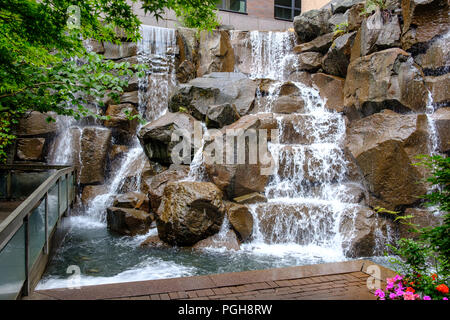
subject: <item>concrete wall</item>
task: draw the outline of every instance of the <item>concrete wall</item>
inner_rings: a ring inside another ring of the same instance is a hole
[[[331,1],[329,0],[302,0],[301,5],[302,3],[302,7],[301,9],[302,13],[313,9],[319,9],[323,7],[325,5]]]

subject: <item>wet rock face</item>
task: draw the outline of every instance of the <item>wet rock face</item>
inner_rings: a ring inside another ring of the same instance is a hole
[[[33,111],[28,114],[22,118],[20,120],[18,125],[17,134],[19,136],[47,135],[51,135],[55,134],[58,128],[56,122],[49,121],[45,120],[50,117],[54,117],[57,115],[53,113],[42,113],[35,111]]]
[[[46,139],[42,138],[19,138],[17,140],[16,159],[24,161],[35,161],[43,159],[43,151]]]
[[[400,49],[394,48],[381,51],[356,59],[350,63],[348,70],[344,88],[344,104],[347,109],[346,113],[351,119],[370,115],[384,109],[391,109],[402,112],[412,111],[417,112],[423,112],[427,103],[428,97],[428,93],[423,80],[423,75],[420,69],[413,61],[409,54]]]
[[[103,184],[105,180],[106,163],[111,143],[111,130],[103,128],[93,127],[85,127],[82,132],[81,136],[80,153],[80,171],[79,180],[81,184]]]
[[[216,105],[210,106],[207,112],[206,117],[206,124],[208,128],[221,128],[225,126],[233,123],[240,118],[239,113],[238,113],[234,104],[233,105],[229,103],[227,103],[220,105]]]
[[[173,162],[172,157],[172,151],[175,146],[180,143],[183,138],[181,137],[176,142],[172,137],[173,134],[181,135],[183,132],[189,134],[194,132],[194,125],[195,119],[191,116],[185,113],[172,113],[168,112],[164,115],[155,121],[149,123],[141,128],[138,134],[139,141],[144,149],[145,153],[150,161],[154,161],[164,165],[169,165]]]
[[[238,73],[220,73],[216,72],[200,78],[194,79],[187,84],[179,86],[170,99],[168,108],[172,112],[176,112],[181,110],[185,110],[195,118],[204,122],[210,106],[218,105],[231,104],[235,106],[237,111],[240,116],[247,114],[253,106],[256,92],[257,85],[254,81],[247,78],[244,74]]]
[[[213,30],[212,32],[204,31],[200,32],[199,49],[199,65],[197,71],[197,76],[201,77],[206,74],[214,72],[233,72],[235,61],[234,51],[230,41],[230,37],[228,32],[224,30]]]
[[[417,155],[427,153],[429,138],[426,115],[401,115],[387,110],[351,123],[347,131],[346,143],[365,179],[370,194],[369,205],[373,207],[378,206],[393,210],[408,206],[412,206],[419,201],[418,196],[426,193],[426,186],[422,183],[418,183],[424,176],[418,167],[412,165]]]
[[[246,205],[232,203],[228,203],[226,207],[228,220],[233,229],[237,233],[238,237],[241,241],[245,241],[249,239],[252,234],[253,228],[253,217]]]
[[[448,22],[449,4],[447,0],[402,0],[401,4],[403,20],[403,27],[402,48],[405,50],[416,50],[420,48],[438,35],[448,32]]]
[[[329,75],[322,73],[317,73],[312,75],[312,81],[314,85],[319,91],[322,99],[326,99],[326,107],[331,110],[334,110],[338,112],[342,112],[344,107],[343,95],[344,87],[344,79],[334,76]]]
[[[327,33],[327,34],[320,36],[309,42],[303,43],[295,46],[294,48],[294,52],[296,53],[309,52],[309,51],[314,52],[318,52],[324,54],[326,53],[332,44],[333,43],[334,33]]]
[[[294,18],[294,28],[299,40],[302,42],[308,42],[312,40],[321,35],[331,32],[331,27],[328,21],[331,17],[331,11],[327,9],[323,9],[319,10],[312,10],[305,12]]]
[[[81,198],[82,204],[86,206],[89,206],[92,200],[96,197],[100,195],[103,195],[108,193],[108,187],[105,185],[88,185],[83,188],[83,190]]]
[[[450,150],[450,107],[447,107],[439,109],[431,116],[434,122],[438,137],[439,137],[438,142],[439,153],[440,152],[449,154]]]
[[[158,174],[150,178],[147,183],[148,187],[148,199],[149,197],[152,212],[156,212],[161,204],[161,199],[163,195],[166,185],[170,182],[175,182],[183,179],[187,177],[189,173],[189,166],[175,165],[171,165],[169,169]]]
[[[396,237],[397,231],[395,224],[391,220],[379,215],[367,207],[360,206],[356,206],[353,208],[349,208],[343,215],[339,229],[341,233],[349,237],[344,243],[345,255],[350,258],[364,257],[368,257],[376,255],[382,255],[386,250],[386,244],[388,240]]]
[[[385,15],[381,12],[378,9],[373,15],[363,20],[352,48],[352,52],[351,61],[359,57],[367,55],[374,52],[393,47],[397,47],[400,46],[400,39],[401,33],[398,15]]]
[[[109,229],[120,234],[125,235],[133,236],[139,234],[143,234],[147,233],[150,228],[150,226],[154,219],[152,214],[144,211],[128,208],[123,208],[111,207],[107,209],[107,224]]]
[[[324,71],[329,74],[341,77],[345,77],[347,73],[347,67],[350,62],[351,48],[353,44],[354,39],[356,35],[356,32],[352,32],[343,35],[335,39],[332,45],[323,59],[322,64]]]
[[[143,210],[141,211],[149,212],[149,202],[148,198],[145,194],[138,192],[129,192],[127,193],[118,195],[114,200],[113,205],[114,207],[134,209]]]
[[[228,147],[224,148],[222,157],[214,154],[215,149],[217,146],[214,140],[204,148],[205,164],[205,170],[208,177],[215,184],[231,199],[254,192],[263,192],[272,171],[273,160],[267,150],[263,143],[250,143],[252,138],[245,138],[245,151],[243,147],[240,152],[229,153],[235,157],[228,160],[226,153]],[[229,126],[224,127],[213,139],[220,139],[223,146],[226,146],[227,140],[226,134],[231,136],[233,132],[237,135],[233,140],[235,145],[248,134],[254,133],[258,134],[258,129],[277,129],[277,123],[272,114],[258,114],[254,115],[248,115],[241,118],[236,122]],[[250,154],[255,155],[259,155],[255,161],[250,161]],[[239,155],[244,155],[246,159],[238,160]],[[252,136],[259,141],[257,136]],[[267,138],[270,138],[270,130]]]
[[[223,194],[215,185],[209,182],[201,182],[183,181],[181,182],[171,182],[166,185],[161,203],[157,213],[157,225],[159,238],[168,244],[182,246],[190,246],[218,232],[222,223],[225,212],[225,208],[222,198]]]
[[[113,105],[114,104],[109,105],[106,111],[105,115],[111,117],[103,123],[105,127],[112,128],[113,132],[113,135],[118,141],[125,142],[129,141],[135,134],[138,123],[138,119],[129,120],[127,115],[132,116],[137,115],[138,113],[134,106],[129,103],[123,103],[125,104]],[[126,99],[127,97],[123,98]]]

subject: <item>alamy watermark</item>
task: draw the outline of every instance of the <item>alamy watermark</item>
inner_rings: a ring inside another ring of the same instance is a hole
[[[277,160],[272,157],[269,148],[269,142],[277,145],[279,138],[279,129],[245,129],[241,128],[235,129],[209,129],[204,131],[201,121],[194,121],[194,132],[184,129],[177,129],[172,132],[171,143],[176,143],[173,147],[171,153],[171,159],[174,164],[183,164],[187,165],[191,164],[193,156],[198,150],[202,148],[203,156],[203,163],[208,165],[217,164],[250,164],[259,165],[261,175],[271,175],[277,164]]]

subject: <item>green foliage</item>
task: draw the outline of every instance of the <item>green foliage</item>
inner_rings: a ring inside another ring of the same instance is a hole
[[[426,206],[437,206],[438,210],[445,213],[443,222],[440,226],[416,229],[419,234],[419,240],[405,239],[403,238],[398,241],[396,246],[390,246],[394,254],[400,258],[392,258],[391,262],[395,263],[398,267],[398,271],[405,275],[406,278],[413,282],[415,287],[426,294],[435,296],[441,294],[436,292],[436,286],[437,282],[448,285],[450,274],[450,212],[449,214],[450,200],[449,194],[450,188],[450,163],[449,158],[437,155],[433,156],[420,156],[421,161],[413,165],[424,166],[430,170],[431,176],[426,179],[432,186],[432,192],[421,197],[427,200]],[[407,220],[412,217],[404,217]],[[434,273],[434,276],[429,276]]]
[[[370,15],[379,8],[381,11],[386,9],[386,5],[385,0],[366,0],[365,4],[360,14],[360,15],[364,16],[368,16]]]
[[[134,69],[143,72],[143,66],[107,61],[97,54],[88,52],[83,44],[83,39],[91,39],[119,44],[122,37],[129,41],[136,41],[140,38],[139,29],[140,22],[127,0],[92,0],[88,1],[70,0],[10,0],[0,2],[0,163],[6,159],[6,148],[14,138],[13,127],[25,112],[31,110],[43,112],[53,111],[58,114],[80,118],[92,114],[86,106],[89,102],[101,104],[101,99],[106,95],[116,100],[123,91]],[[146,13],[152,13],[159,19],[166,9],[173,9],[179,16],[190,15],[188,24],[201,28],[213,28],[215,0],[143,0],[142,5]],[[120,29],[121,39],[116,35]]]
[[[348,32],[348,22],[346,21],[336,25],[334,29],[334,37],[337,37],[342,35]]]
[[[184,27],[197,29],[198,31],[202,30],[206,30],[211,31],[217,27],[218,23],[216,14],[215,10],[216,0],[208,0],[206,1],[201,1],[203,5],[199,4],[196,6],[180,6],[174,9],[174,11]]]

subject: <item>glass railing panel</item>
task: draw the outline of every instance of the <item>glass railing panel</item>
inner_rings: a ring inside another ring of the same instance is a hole
[[[11,179],[11,198],[16,199],[22,199],[27,197],[33,193],[55,170],[47,170],[49,171],[37,172],[31,172],[13,171]]]
[[[60,213],[64,212],[66,210],[67,206],[67,179],[63,176],[60,181]]]
[[[58,206],[58,188],[56,184],[48,191],[48,217],[49,231],[51,231],[55,225],[59,217]]]
[[[46,241],[45,236],[45,203],[44,198],[38,207],[34,209],[29,218],[28,224],[29,232],[29,267],[32,267],[39,255]]]
[[[22,287],[26,278],[25,263],[25,228],[23,224],[0,252],[0,300],[11,300],[16,298]]]

